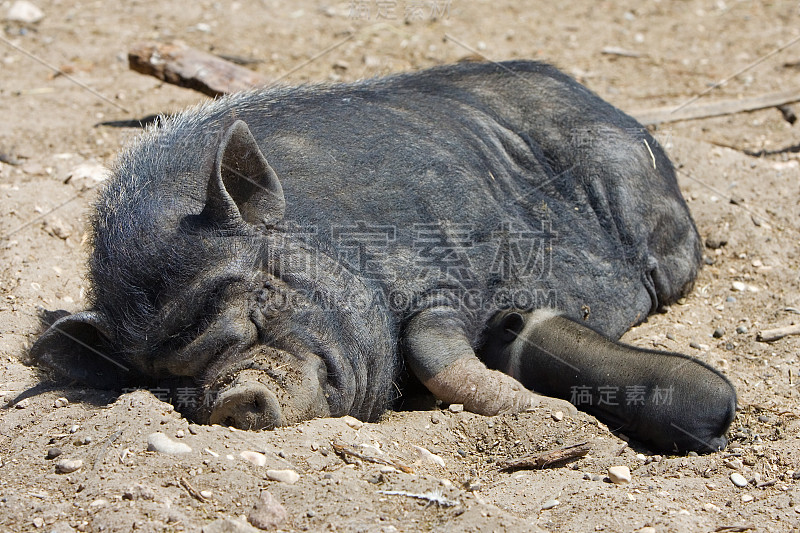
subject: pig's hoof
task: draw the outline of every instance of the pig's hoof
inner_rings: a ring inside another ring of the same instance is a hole
[[[277,400],[268,388],[259,383],[248,382],[243,384],[235,384],[229,388],[221,391],[213,405],[209,419],[210,423],[250,430],[269,429],[283,425],[281,410]]]
[[[522,384],[512,377],[499,371],[487,369],[477,358],[464,358],[456,361],[425,382],[426,387],[438,398],[449,403],[461,403],[467,411],[489,416],[505,413],[513,413],[547,407],[573,414],[578,412],[569,402],[538,395],[525,388]]]

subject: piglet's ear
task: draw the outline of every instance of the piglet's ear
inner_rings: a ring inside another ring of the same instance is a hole
[[[221,225],[228,225],[242,220],[251,224],[274,224],[283,219],[285,208],[285,199],[278,176],[268,163],[245,122],[238,120],[224,132],[217,153],[214,168],[209,180],[206,203],[202,215]]]
[[[74,380],[88,386],[104,389],[119,389],[132,379],[133,372],[123,363],[115,359],[109,352],[111,335],[106,319],[101,313],[94,311],[85,311],[61,318],[52,324],[39,338],[31,348],[30,354],[36,362],[55,371],[58,376]]]

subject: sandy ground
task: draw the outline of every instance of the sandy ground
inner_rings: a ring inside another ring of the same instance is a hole
[[[705,266],[690,297],[625,335],[627,343],[688,353],[721,368],[737,386],[740,406],[727,450],[706,456],[657,456],[626,443],[583,413],[556,422],[547,411],[488,418],[445,410],[389,413],[381,423],[358,426],[341,419],[323,419],[273,431],[249,432],[192,425],[151,394],[140,391],[122,395],[43,383],[25,357],[39,330],[38,309],[76,311],[84,308],[87,208],[96,191],[98,171],[139,130],[97,124],[177,111],[206,97],[127,70],[126,51],[141,39],[182,40],[202,50],[260,60],[252,68],[280,82],[347,80],[441,64],[481,53],[490,59],[531,58],[551,61],[622,109],[632,111],[682,103],[800,35],[800,5],[795,1],[758,2],[727,0],[576,2],[449,1],[263,2],[86,2],[37,0],[45,18],[33,25],[2,21],[2,37],[92,87],[103,99],[0,42],[0,149],[6,162],[0,164],[0,332],[0,531],[245,531],[241,523],[219,521],[247,516],[265,490],[286,510],[285,530],[336,531],[783,531],[800,528],[800,466],[797,377],[799,337],[788,337],[770,344],[756,341],[756,332],[800,321],[799,241],[800,125],[791,125],[777,109],[662,125],[655,132],[680,169],[680,182],[707,246]],[[733,99],[800,87],[800,43],[759,63],[700,100]],[[502,472],[497,465],[507,459],[585,441],[593,445],[589,456],[561,468]],[[174,456],[146,451],[148,436],[156,431],[191,446],[192,452]],[[363,454],[400,462],[410,470],[368,462],[347,463],[333,450],[333,442],[351,446]],[[619,486],[604,480],[609,465],[630,466],[633,481]],[[267,470],[294,470],[300,477],[294,484],[267,478]],[[81,459],[83,467],[72,473],[56,473],[55,461]],[[261,467],[241,458],[242,451],[260,452]],[[441,457],[442,464],[420,457],[416,445]],[[750,483],[739,489],[729,478],[736,471]],[[54,461],[45,457],[52,447],[63,451]],[[610,46],[633,54],[604,54]],[[12,3],[1,2],[0,20]]]

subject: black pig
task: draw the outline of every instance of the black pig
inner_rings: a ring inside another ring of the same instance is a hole
[[[635,121],[550,65],[518,60],[499,64],[464,64],[348,84],[267,89],[225,97],[179,115],[150,130],[119,156],[112,178],[97,201],[94,214],[90,309],[58,320],[32,347],[32,356],[69,377],[101,388],[171,380],[203,390],[208,401],[196,403],[196,419],[250,429],[269,428],[319,416],[351,415],[373,421],[396,400],[396,386],[407,369],[438,398],[486,415],[527,409],[548,401],[525,387],[573,401],[621,431],[658,449],[711,451],[722,448],[737,405],[733,387],[721,374],[692,358],[626,347],[610,340],[686,293],[695,278],[701,256],[698,234],[678,188],[671,163],[656,141]]]

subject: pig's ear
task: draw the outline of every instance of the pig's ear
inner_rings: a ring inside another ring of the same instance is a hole
[[[268,163],[245,122],[238,120],[224,132],[217,152],[214,168],[208,184],[206,204],[202,215],[224,226],[242,220],[251,224],[274,224],[283,219],[285,208],[285,199],[278,176]]]
[[[95,388],[108,389],[120,388],[132,379],[132,373],[126,365],[113,358],[108,352],[111,335],[105,318],[101,313],[94,311],[86,311],[63,317],[56,321],[39,337],[30,350],[30,354],[35,361],[54,370],[58,375]]]

